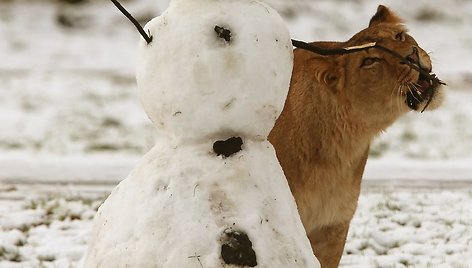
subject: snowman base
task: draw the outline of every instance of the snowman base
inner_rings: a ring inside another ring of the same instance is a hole
[[[273,147],[268,141],[261,142],[246,139],[243,150],[229,157],[216,156],[210,145],[199,144],[174,147],[164,141],[156,145],[140,162],[127,178],[116,187],[97,213],[91,244],[83,267],[139,267],[192,268],[213,267],[317,267],[307,238],[298,216],[295,204],[282,170],[278,164]]]

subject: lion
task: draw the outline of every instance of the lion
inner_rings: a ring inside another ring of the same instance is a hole
[[[369,147],[373,139],[403,115],[412,110],[419,111],[435,109],[440,106],[444,95],[441,85],[431,83],[426,77],[392,55],[382,50],[371,48],[355,53],[342,55],[322,56],[305,50],[295,49],[294,67],[289,91],[284,108],[269,136],[269,141],[274,145],[277,155],[297,204],[301,218],[314,252],[323,268],[338,267],[342,255],[350,222],[356,210],[365,165],[368,157]],[[345,42],[315,42],[311,44],[325,48],[343,48],[357,46],[373,42],[396,52],[428,73],[432,72],[432,64],[429,56],[407,32],[402,20],[388,8],[381,5],[370,21],[368,28],[361,31]]]

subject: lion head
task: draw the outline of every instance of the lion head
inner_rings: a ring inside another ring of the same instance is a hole
[[[385,121],[385,125],[390,125],[397,117],[411,110],[419,111],[432,110],[440,106],[443,99],[443,90],[441,85],[434,83],[422,74],[390,53],[379,49],[371,48],[359,52],[342,55],[321,56],[310,52],[297,50],[295,54],[295,67],[292,87],[296,86],[298,75],[304,76],[309,75],[315,78],[316,90],[325,90],[331,92],[324,97],[322,101],[335,102],[334,106],[349,107],[350,111],[363,118],[368,117],[375,121]],[[397,53],[423,70],[427,74],[432,72],[432,65],[431,60],[427,52],[421,48],[405,27],[402,20],[385,6],[379,6],[377,12],[371,19],[368,27],[356,34],[349,40],[345,42],[319,42],[311,43],[319,47],[333,49],[360,46],[374,42],[379,45]],[[297,61],[304,63],[297,65]]]

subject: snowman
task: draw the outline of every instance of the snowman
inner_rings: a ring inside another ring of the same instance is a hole
[[[145,31],[153,37],[151,42],[140,41],[137,63],[138,94],[147,114],[159,132],[156,145],[143,158],[127,178],[118,185],[100,208],[96,216],[90,244],[83,261],[83,267],[160,267],[165,268],[276,267],[320,267],[314,256],[297,211],[295,202],[271,144],[267,141],[267,137],[283,107],[289,85],[293,61],[292,46],[288,31],[277,12],[265,4],[254,0],[172,0],[167,10],[145,26]]]

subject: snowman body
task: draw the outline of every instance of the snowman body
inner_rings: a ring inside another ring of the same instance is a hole
[[[157,143],[143,158],[130,175],[117,186],[99,210],[95,219],[91,242],[83,263],[85,267],[160,267],[164,268],[239,267],[319,267],[300,220],[294,200],[272,146],[266,139],[283,107],[290,80],[293,58],[289,34],[281,18],[273,9],[257,1],[246,0],[172,0],[168,10],[145,26],[153,37],[151,44],[140,42],[137,69],[139,95],[147,114],[161,133]],[[225,147],[225,140],[236,136],[242,143],[231,149],[229,154],[219,152],[215,144],[219,142]]]

